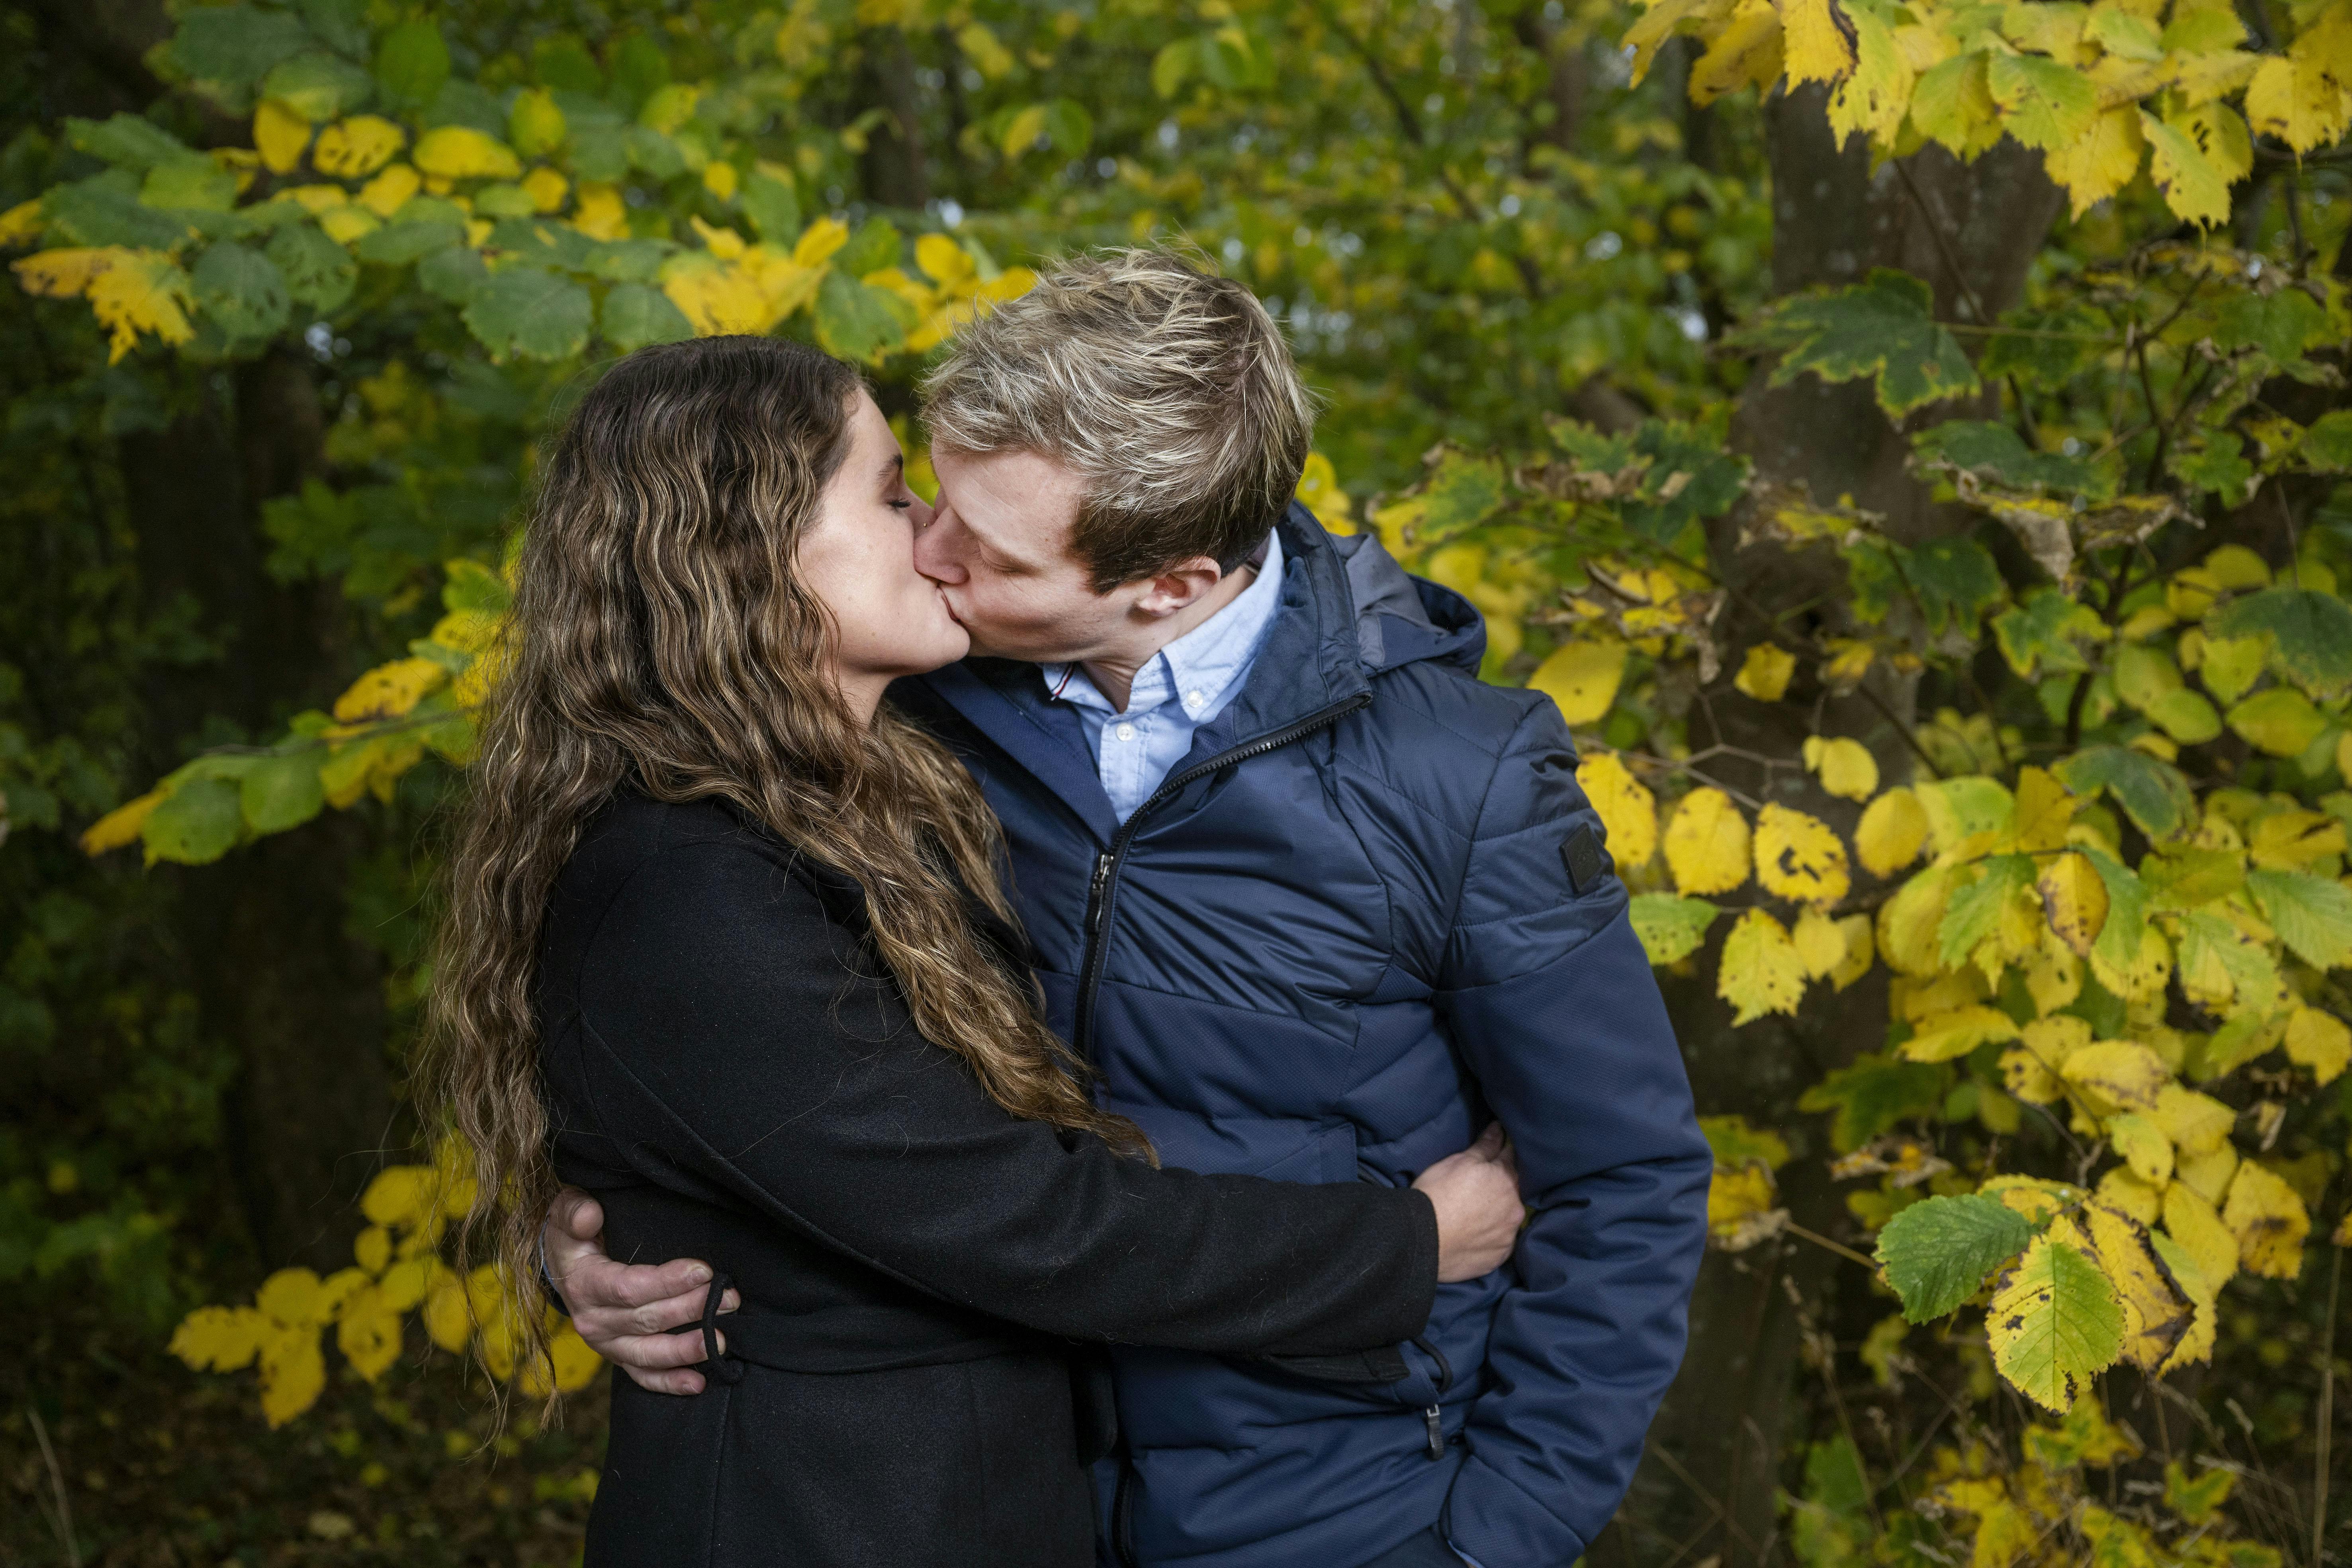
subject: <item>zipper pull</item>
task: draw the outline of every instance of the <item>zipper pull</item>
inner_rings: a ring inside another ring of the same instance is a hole
[[[1097,930],[1100,923],[1103,895],[1108,880],[1113,858],[1108,852],[1097,856],[1090,883],[1087,921],[1089,932]]]
[[[1427,1432],[1427,1456],[1433,1462],[1443,1458],[1445,1442],[1441,1418],[1441,1407],[1433,1403],[1423,1411]]]

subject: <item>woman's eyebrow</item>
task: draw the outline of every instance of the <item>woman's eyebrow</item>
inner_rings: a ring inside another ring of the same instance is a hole
[[[877,477],[887,481],[903,475],[906,461],[902,453],[897,453],[885,461],[877,470]]]

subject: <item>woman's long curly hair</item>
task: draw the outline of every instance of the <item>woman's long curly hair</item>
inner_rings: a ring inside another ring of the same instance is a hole
[[[835,634],[827,608],[795,572],[796,551],[845,454],[859,377],[844,363],[789,341],[730,335],[646,349],[621,359],[583,399],[552,451],[521,548],[514,605],[492,657],[499,659],[446,882],[423,1084],[430,1113],[470,1148],[477,1195],[457,1236],[460,1258],[489,1253],[524,1309],[511,1326],[518,1366],[543,1365],[547,1334],[539,1303],[538,1228],[555,1192],[533,992],[539,943],[549,894],[590,818],[625,784],[665,802],[720,798],[864,889],[873,941],[927,1040],[961,1057],[992,1100],[1015,1115],[1085,1133],[1149,1158],[1149,1145],[1131,1123],[1097,1109],[1076,1067],[1019,984],[983,952],[956,880],[1003,919],[1013,918],[995,873],[1001,830],[971,780],[947,751],[886,707],[868,727],[845,703],[829,674]]]

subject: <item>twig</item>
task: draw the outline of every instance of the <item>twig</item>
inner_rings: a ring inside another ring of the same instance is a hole
[[[1720,1521],[1727,1532],[1752,1552],[1756,1544],[1727,1511],[1722,1502],[1717,1499],[1668,1451],[1661,1447],[1650,1450],[1694,1492],[1701,1502],[1709,1509],[1717,1521]]]
[[[43,1421],[37,1410],[28,1405],[27,1415],[42,1455],[55,1496],[57,1517],[52,1522],[61,1538],[70,1568],[79,1568],[80,1562],[68,1499],[62,1475]]]
[[[1939,769],[1906,724],[1897,717],[1885,700],[1873,691],[1865,680],[1858,683],[1853,689],[1874,706],[1927,769],[1932,778],[1940,780],[1943,776]]]
[[[1868,1268],[1874,1273],[1880,1266],[1877,1260],[1801,1226],[1790,1220],[1782,1226],[1786,1232]]]
[[[1327,4],[1316,7],[1325,23],[1358,55],[1376,88],[1388,101],[1407,138],[1425,153],[1435,153],[1420,118],[1397,87],[1368,42],[1348,27]],[[1455,180],[1440,153],[1436,155],[1436,175],[1465,220],[1485,223],[1486,215]]]

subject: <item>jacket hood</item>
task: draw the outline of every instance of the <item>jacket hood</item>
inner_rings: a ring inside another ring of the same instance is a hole
[[[1354,616],[1356,651],[1367,676],[1426,659],[1475,673],[1483,658],[1486,641],[1482,616],[1465,598],[1444,586],[1408,574],[1374,534],[1333,535],[1302,505],[1294,501],[1280,524],[1285,555],[1304,563],[1320,599],[1342,585]]]

